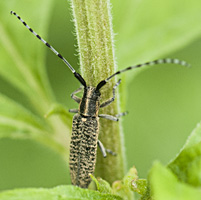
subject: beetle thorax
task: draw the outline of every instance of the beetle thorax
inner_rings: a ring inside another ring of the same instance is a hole
[[[82,99],[80,103],[80,107],[79,108],[80,114],[86,117],[94,117],[98,116],[98,113],[100,105],[100,98],[101,94],[100,91],[97,91],[96,88],[89,86],[84,88],[84,93]]]

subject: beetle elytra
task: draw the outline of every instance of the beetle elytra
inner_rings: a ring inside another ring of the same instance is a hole
[[[111,150],[104,148],[103,144],[99,141],[98,137],[99,133],[99,117],[114,121],[118,121],[118,117],[105,114],[99,114],[99,109],[103,107],[107,106],[113,102],[115,98],[115,91],[119,84],[120,84],[121,80],[116,83],[113,88],[113,97],[102,103],[100,103],[101,95],[100,91],[103,86],[115,76],[132,69],[150,65],[159,64],[172,63],[186,66],[190,65],[184,61],[181,61],[177,59],[165,58],[167,59],[161,59],[146,63],[128,67],[122,70],[118,71],[107,78],[99,82],[96,87],[88,86],[86,82],[82,76],[78,73],[75,70],[63,56],[59,53],[48,43],[43,39],[20,18],[15,12],[11,11],[11,14],[15,15],[24,25],[31,32],[49,48],[55,54],[65,63],[74,75],[76,79],[80,82],[84,89],[84,92],[82,98],[80,98],[75,95],[83,89],[81,88],[72,93],[71,97],[79,104],[79,109],[70,109],[69,112],[76,113],[73,118],[72,133],[70,147],[70,157],[69,162],[71,178],[72,184],[86,189],[91,181],[89,174],[93,174],[95,167],[96,160],[97,146],[99,147],[104,157],[106,157],[107,152],[116,155]]]

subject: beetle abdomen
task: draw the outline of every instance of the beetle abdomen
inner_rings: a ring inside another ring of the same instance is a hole
[[[86,189],[91,181],[89,174],[93,174],[95,168],[97,147],[98,135],[99,130],[98,129],[98,117],[89,117],[85,118],[78,114],[76,114],[73,118],[72,133],[70,147],[70,160],[69,162],[71,178],[72,184]]]

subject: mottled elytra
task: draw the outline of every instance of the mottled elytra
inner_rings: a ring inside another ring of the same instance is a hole
[[[82,76],[78,73],[75,70],[63,56],[59,53],[48,43],[43,39],[20,18],[15,12],[11,11],[11,14],[15,15],[29,30],[31,32],[58,56],[68,67],[84,88],[84,92],[82,98],[77,97],[76,94],[82,90],[82,87],[73,92],[71,96],[79,105],[79,109],[70,109],[69,112],[76,113],[73,118],[72,133],[70,147],[70,157],[69,162],[71,178],[72,184],[86,189],[91,181],[89,174],[93,174],[95,168],[97,148],[98,145],[104,157],[109,153],[115,155],[111,150],[105,148],[101,142],[98,138],[99,132],[99,117],[114,121],[118,121],[119,116],[123,115],[125,113],[114,116],[109,115],[105,114],[99,114],[99,109],[103,107],[107,106],[113,102],[115,98],[115,91],[121,80],[116,83],[113,88],[113,97],[104,102],[100,103],[100,98],[101,94],[100,89],[112,78],[117,75],[132,69],[137,68],[144,66],[160,64],[171,63],[177,64],[185,66],[189,66],[189,64],[184,61],[169,58],[156,60],[154,61],[136,65],[118,71],[107,78],[99,82],[96,87],[88,86],[86,82]]]

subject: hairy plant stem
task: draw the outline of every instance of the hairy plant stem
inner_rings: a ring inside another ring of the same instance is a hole
[[[116,69],[115,65],[113,41],[113,35],[110,11],[110,4],[109,0],[72,0],[72,6],[79,51],[81,72],[88,85],[95,86],[102,80],[103,80],[113,73]],[[99,139],[101,140],[105,147],[117,153],[117,156],[108,155],[105,159],[99,150],[98,151],[96,169],[96,176],[99,176],[111,183],[114,181],[122,178],[125,171],[125,159],[123,139],[121,131],[121,123],[104,119],[100,119],[100,132]],[[120,112],[118,96],[118,90],[117,92],[116,99],[112,104],[100,110],[100,113],[115,115]],[[101,97],[103,102],[112,96],[112,88],[116,81],[114,77],[110,82],[105,85],[101,90],[102,95]]]

